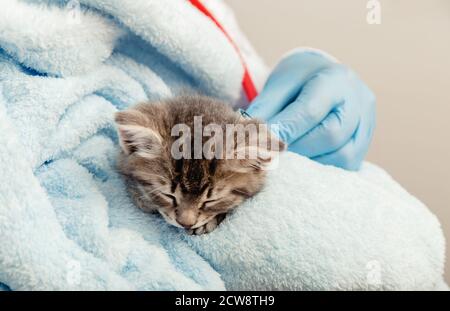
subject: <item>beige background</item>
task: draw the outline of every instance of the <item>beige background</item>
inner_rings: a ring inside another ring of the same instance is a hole
[[[368,25],[366,21],[366,0],[226,0],[233,8],[241,26],[259,52],[270,65],[274,65],[281,55],[290,49],[300,46],[309,46],[325,50],[353,68],[376,93],[378,100],[378,120],[376,133],[368,158],[386,169],[407,189],[426,203],[439,218],[446,233],[446,238],[450,241],[450,140],[450,0],[380,0],[382,11],[382,25]],[[450,263],[447,262],[446,280],[450,283]],[[450,253],[447,248],[447,258]]]

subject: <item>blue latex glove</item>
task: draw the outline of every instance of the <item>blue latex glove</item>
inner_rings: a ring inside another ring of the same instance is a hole
[[[358,170],[369,148],[375,124],[375,96],[363,82],[348,68],[317,52],[309,51],[293,52],[281,61],[272,72],[261,93],[252,103],[246,111],[250,116],[264,120],[268,123],[278,125],[280,138],[288,144],[288,150],[308,157],[321,163],[335,166],[350,170]]]

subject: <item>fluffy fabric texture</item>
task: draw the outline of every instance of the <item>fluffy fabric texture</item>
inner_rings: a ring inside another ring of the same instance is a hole
[[[0,290],[198,290],[251,289],[443,289],[444,241],[438,221],[420,202],[406,192],[383,171],[367,163],[358,174],[324,166],[290,153],[283,155],[276,170],[271,171],[265,190],[238,209],[215,231],[208,235],[193,238],[166,223],[157,215],[144,214],[133,205],[115,168],[118,145],[112,120],[114,112],[144,100],[171,97],[184,88],[193,88],[238,105],[241,94],[240,84],[243,70],[235,51],[211,21],[182,0],[83,0],[81,12],[62,0],[3,0],[0,16],[0,173],[3,181],[0,185]]]

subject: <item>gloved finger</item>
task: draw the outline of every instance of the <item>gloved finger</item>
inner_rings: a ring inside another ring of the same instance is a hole
[[[322,122],[304,135],[288,146],[288,150],[311,158],[330,153],[344,146],[352,137],[359,123],[360,110],[358,105],[350,103],[346,103],[334,108]]]
[[[332,110],[345,102],[344,94],[347,94],[348,87],[340,80],[340,68],[333,68],[324,70],[312,78],[303,88],[299,96],[291,103],[280,112],[268,120],[269,125],[275,124],[279,126],[279,135],[282,140],[288,144],[293,142],[311,130],[323,121]]]
[[[293,54],[285,58],[278,64],[269,77],[262,91],[254,100],[249,107],[246,112],[251,116],[258,119],[267,120],[282,110],[287,105],[296,98],[304,84],[308,81],[313,74],[330,65],[330,60],[316,53],[310,53],[307,52],[299,54]]]
[[[364,113],[362,118],[355,132],[350,140],[341,148],[331,153],[312,158],[314,160],[326,165],[332,165],[349,170],[358,170],[368,150],[368,148],[372,138],[375,124],[375,108],[373,104],[372,106],[367,108],[372,111],[369,113]]]

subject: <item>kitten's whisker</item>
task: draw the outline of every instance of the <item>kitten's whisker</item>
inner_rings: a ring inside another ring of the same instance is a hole
[[[147,173],[143,174],[143,175],[151,177],[158,177],[162,179],[164,179],[162,175],[156,174]]]
[[[161,192],[161,189],[165,188],[163,187],[165,186],[161,186],[151,190],[152,191],[145,191],[142,186],[139,186],[139,189],[141,193],[142,198],[144,198],[148,200],[151,200],[151,197],[156,197],[155,192]]]
[[[159,187],[158,187],[148,192],[145,193],[148,194],[154,194],[154,193],[159,191],[160,193],[162,189],[166,187],[165,186],[161,186]]]

